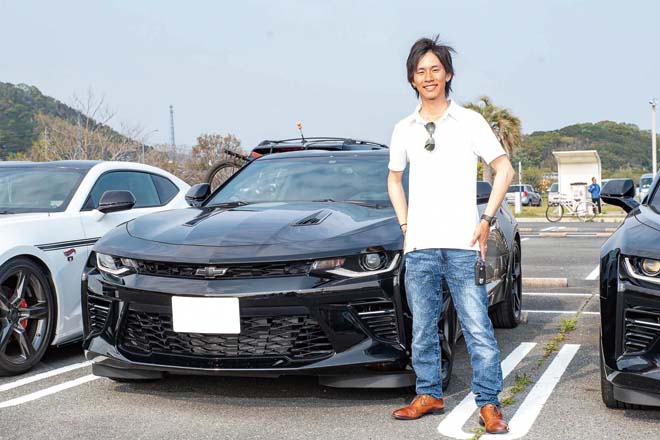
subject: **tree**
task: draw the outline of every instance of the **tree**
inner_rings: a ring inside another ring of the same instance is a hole
[[[498,140],[509,155],[515,152],[522,140],[521,124],[520,119],[513,114],[510,110],[494,105],[488,96],[483,96],[475,103],[468,103],[465,107],[481,114],[490,126]],[[492,183],[492,171],[491,167],[484,164],[483,171],[483,180]]]
[[[103,97],[98,98],[89,90],[84,98],[74,97],[74,107],[78,112],[76,118],[72,120],[42,113],[35,115],[35,129],[39,134],[33,145],[29,155],[31,160],[40,161],[65,160],[139,160],[146,141],[146,135],[141,127],[121,124],[120,134],[107,125],[115,116],[114,112],[107,106]]]
[[[227,150],[245,155],[246,153],[240,148],[240,141],[232,134],[225,135],[215,134],[202,134],[197,139],[197,143],[192,150],[192,156],[186,168],[189,174],[183,180],[197,183],[202,182],[206,174],[212,165],[221,160],[226,160],[235,159],[233,155],[227,154]]]

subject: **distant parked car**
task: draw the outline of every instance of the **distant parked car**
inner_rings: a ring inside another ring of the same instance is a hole
[[[126,162],[74,161],[44,162],[0,162],[0,376],[24,373],[38,363],[50,344],[61,344],[79,340],[82,334],[80,279],[94,243],[110,229],[144,214],[187,206],[184,196],[190,185],[167,172],[148,165]]]
[[[640,202],[643,201],[645,196],[646,196],[653,181],[654,176],[652,173],[643,174],[640,178],[638,189]]]
[[[560,197],[558,183],[553,183],[547,191],[547,200],[549,205],[555,205],[559,203]]]
[[[511,185],[508,190],[506,197],[507,203],[511,204],[515,204],[515,194],[522,191],[522,197],[521,201],[522,205],[527,206],[542,206],[542,196],[530,185],[524,184],[522,185]]]

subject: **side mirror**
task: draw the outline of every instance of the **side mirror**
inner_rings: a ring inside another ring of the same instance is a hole
[[[620,207],[628,213],[639,206],[639,203],[634,199],[635,193],[635,186],[632,179],[613,179],[608,182],[601,191],[601,197],[604,202]]]
[[[478,181],[476,190],[477,194],[477,204],[488,203],[489,198],[492,190],[492,186],[488,182],[484,181]]]
[[[191,187],[186,194],[185,199],[188,204],[192,207],[197,207],[201,205],[208,197],[211,193],[211,189],[210,184],[206,183],[200,183],[202,184],[197,184]]]
[[[122,190],[112,190],[106,191],[102,194],[97,210],[105,214],[113,212],[128,210],[132,209],[136,202],[135,198],[130,191]]]

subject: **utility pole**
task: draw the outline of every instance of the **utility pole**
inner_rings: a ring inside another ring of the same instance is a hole
[[[174,106],[170,105],[170,127],[171,143],[172,147],[175,147],[175,141],[174,122],[174,116],[173,107]]]
[[[654,98],[648,102],[652,108],[652,172],[655,177],[657,170],[657,162],[656,139],[656,106],[657,102],[655,98]]]

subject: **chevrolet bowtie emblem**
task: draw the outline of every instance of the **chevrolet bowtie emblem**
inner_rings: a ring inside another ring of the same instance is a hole
[[[197,269],[195,273],[197,277],[198,276],[202,276],[210,279],[222,276],[227,272],[228,268],[218,268],[214,266],[209,266],[203,268]]]

